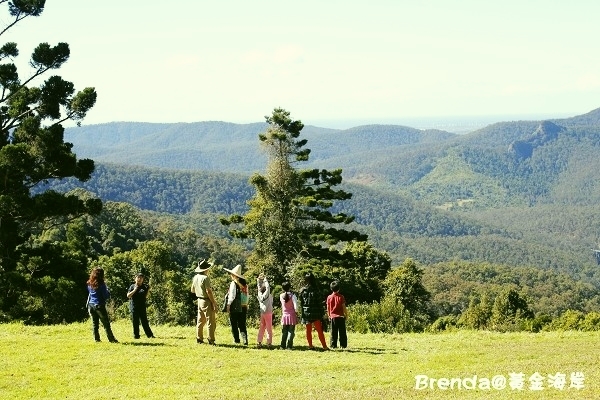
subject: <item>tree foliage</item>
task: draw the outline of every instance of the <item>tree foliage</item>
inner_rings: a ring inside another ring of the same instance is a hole
[[[76,263],[81,269],[81,259],[70,260],[61,255],[55,246],[30,240],[31,235],[87,213],[98,213],[101,208],[101,201],[94,197],[82,199],[74,194],[65,194],[50,190],[32,193],[32,188],[52,180],[74,177],[82,181],[88,180],[94,169],[94,161],[87,159],[78,160],[72,150],[72,144],[64,142],[64,130],[61,124],[67,120],[81,121],[96,101],[96,93],[91,87],[76,93],[72,83],[54,75],[39,83],[41,76],[61,67],[69,58],[70,52],[68,44],[60,43],[54,46],[42,42],[32,52],[29,64],[32,69],[28,75],[20,76],[13,61],[19,54],[17,43],[9,42],[0,47],[0,293],[0,309],[8,313],[26,307],[38,308],[33,301],[26,300],[25,288],[35,291],[47,291],[44,287],[68,288],[74,284],[52,269],[60,270],[62,265]],[[40,16],[44,9],[45,1],[40,0],[1,1],[8,8],[9,18],[0,36],[25,18]]]
[[[492,327],[496,329],[501,326],[512,325],[518,324],[520,320],[533,318],[534,314],[530,309],[526,298],[522,295],[514,288],[508,287],[503,290],[495,299],[493,304],[491,318],[490,322]]]
[[[268,162],[265,174],[255,173],[250,180],[257,193],[249,202],[250,209],[245,215],[235,214],[221,220],[224,225],[234,225],[230,232],[234,237],[252,240],[254,245],[247,264],[257,271],[264,272],[273,277],[276,283],[297,277],[304,271],[311,270],[318,276],[330,278],[335,275],[342,276],[341,270],[354,268],[358,263],[354,256],[359,254],[343,244],[367,241],[367,236],[355,230],[337,228],[340,224],[348,226],[355,218],[342,212],[332,212],[333,202],[351,199],[351,193],[334,188],[342,183],[342,169],[331,170],[319,169],[300,169],[297,164],[308,161],[310,150],[304,147],[308,141],[299,137],[304,126],[300,121],[291,119],[289,112],[277,107],[266,120],[269,125],[266,132],[259,134],[259,139],[268,156]],[[372,273],[373,279],[382,279],[382,273]],[[376,263],[384,257],[373,257]],[[381,269],[381,265],[374,265],[374,269]],[[371,261],[363,256],[363,261]]]
[[[397,304],[401,304],[403,308],[413,316],[420,316],[427,320],[429,313],[429,302],[431,298],[431,294],[424,286],[422,282],[424,271],[418,267],[415,261],[409,258],[405,260],[401,266],[389,272],[383,283],[386,297],[393,299]]]
[[[592,284],[575,279],[564,272],[558,272],[538,267],[511,266],[498,264],[465,262],[455,262],[430,265],[424,268],[423,284],[432,294],[431,304],[436,316],[451,315],[459,316],[473,305],[486,304],[485,312],[491,313],[494,299],[507,288],[512,288],[518,291],[519,295],[527,300],[528,307],[533,313],[557,316],[569,309],[585,312],[593,311],[600,308],[600,291]]]
[[[323,273],[327,278],[337,280],[340,284],[340,289],[344,296],[348,304],[359,302],[369,303],[375,301],[379,301],[384,294],[383,282],[391,268],[391,260],[388,254],[374,247],[371,243],[367,242],[354,241],[345,244],[339,255],[343,258],[337,262],[323,266]]]

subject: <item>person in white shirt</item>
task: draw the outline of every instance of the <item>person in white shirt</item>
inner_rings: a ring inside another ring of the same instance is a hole
[[[273,307],[273,297],[271,293],[270,286],[268,281],[264,274],[260,274],[257,280],[257,288],[258,292],[257,296],[260,310],[260,321],[257,339],[257,347],[261,348],[265,330],[266,332],[266,336],[267,346],[271,347],[273,334],[272,329]]]

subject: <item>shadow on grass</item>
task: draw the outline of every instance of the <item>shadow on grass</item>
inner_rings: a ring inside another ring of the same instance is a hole
[[[156,347],[169,346],[171,345],[161,342],[140,342],[134,341],[136,342],[129,341],[131,342],[120,342],[124,345],[134,346],[147,347]]]
[[[389,354],[398,354],[409,351],[404,348],[399,349],[391,347],[390,348],[380,347],[359,347],[355,348],[351,347],[343,349],[339,348],[325,350],[320,347],[315,347],[311,348],[306,345],[297,345],[290,349],[281,349],[278,344],[269,346],[265,344],[260,348],[255,344],[251,344],[246,346],[236,343],[220,343],[217,341],[215,345],[211,345],[206,342],[202,343],[196,343],[194,338],[182,336],[168,336],[160,338],[165,339],[190,340],[190,346],[201,348],[224,348],[237,349],[241,351],[253,351],[268,352],[272,351],[281,352],[290,351],[295,352],[299,351],[303,352],[318,353],[349,353],[378,355]],[[120,343],[124,345],[156,347],[154,346],[176,346],[165,342],[129,341]]]
[[[260,348],[255,345],[243,346],[239,344],[229,343],[216,343],[214,347],[221,348],[239,349],[241,351],[245,350],[265,352],[275,351],[278,352],[295,352],[326,353],[357,353],[377,355],[388,354],[399,354],[408,350],[403,348],[398,351],[398,349],[390,348],[376,348],[372,347],[366,348],[361,348],[331,349],[325,350],[320,347],[309,348],[308,346],[294,346],[293,349],[282,349],[278,346],[275,345],[269,346],[264,345]],[[198,344],[197,347],[203,347],[208,346],[207,344]]]
[[[333,350],[334,352],[349,353],[362,353],[375,355],[390,354],[399,354],[398,349],[386,348],[347,348],[345,349],[339,349]],[[405,349],[399,349],[402,351],[408,351]]]
[[[393,348],[344,348],[346,349],[338,348],[329,348],[327,351],[319,347],[315,347],[311,348],[307,346],[295,346],[292,351],[304,351],[322,353],[354,353],[379,354],[399,354],[398,350]],[[399,349],[402,351],[408,351],[405,349]]]

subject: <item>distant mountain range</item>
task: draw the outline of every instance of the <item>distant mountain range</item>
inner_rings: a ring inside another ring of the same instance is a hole
[[[206,170],[245,173],[263,169],[266,160],[259,147],[258,134],[266,129],[266,123],[238,124],[211,121],[211,122],[165,124],[123,122],[94,125],[67,129],[65,139],[74,144],[74,149],[80,157],[91,158],[100,162],[189,170]],[[311,150],[311,163],[315,164],[328,160],[335,162],[338,157],[342,158],[361,153],[368,155],[369,153],[388,150],[392,147],[413,145],[421,143],[432,143],[458,136],[451,133],[433,130],[423,131],[408,127],[389,125],[370,125],[344,130],[338,130],[306,126],[302,132],[303,137],[308,139]]]
[[[541,121],[518,121],[497,123],[471,133],[460,135],[438,130],[425,130],[393,125],[367,125],[344,130],[338,130],[306,126],[302,132],[312,153],[306,167],[343,168],[345,181],[390,189],[436,206],[467,201],[484,207],[513,204],[529,204],[543,202],[574,202],[580,204],[598,204],[600,192],[589,175],[594,172],[600,113],[600,109],[572,118]],[[163,124],[119,122],[66,129],[65,140],[74,143],[74,150],[80,158],[91,158],[98,162],[194,171],[215,171],[248,174],[265,169],[266,159],[256,136],[267,128],[265,123],[241,124],[214,122]],[[583,178],[576,196],[573,188]]]
[[[310,162],[298,167],[331,169],[342,168],[345,185],[351,185],[355,197],[350,206],[358,220],[384,248],[399,257],[417,255],[419,259],[429,262],[458,259],[519,263],[572,271],[595,271],[595,261],[590,250],[598,245],[600,232],[600,180],[600,108],[580,116],[536,121],[513,121],[496,123],[467,134],[457,134],[439,130],[424,130],[398,125],[368,125],[342,130],[306,126],[301,133],[311,151]],[[152,197],[140,174],[149,176],[164,175],[173,197],[203,196],[194,189],[202,181],[207,184],[221,174],[238,182],[231,187],[240,187],[240,198],[229,192],[228,204],[222,211],[214,201],[211,210],[203,209],[198,200],[185,207],[173,205],[171,211],[162,203],[160,211],[178,213],[194,211],[224,213],[243,204],[252,191],[244,183],[253,172],[265,170],[266,159],[260,148],[258,134],[267,128],[265,123],[239,124],[212,121],[193,123],[163,124],[118,122],[66,129],[65,140],[72,143],[79,158],[91,158],[99,165],[97,175],[88,185],[98,192],[107,191],[106,185],[125,188],[128,183],[118,183],[129,171],[139,178],[129,191],[138,191],[137,195],[128,200],[115,193],[104,199],[135,202],[146,192]],[[466,229],[434,228],[442,221],[453,226],[471,226]],[[428,221],[433,228],[417,226],[420,221]],[[141,207],[152,209],[151,202]]]

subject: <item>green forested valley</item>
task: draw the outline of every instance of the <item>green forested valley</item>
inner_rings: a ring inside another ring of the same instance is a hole
[[[376,125],[359,127],[341,131],[308,127],[302,132],[312,153],[306,167],[342,168],[345,188],[353,194],[352,199],[335,205],[351,215],[398,262],[409,256],[426,264],[449,260],[471,260],[548,268],[593,276],[596,263],[591,250],[597,246],[599,228],[597,216],[600,202],[600,186],[595,178],[599,165],[597,154],[600,149],[600,109],[583,116],[551,121],[518,121],[498,123],[465,135],[434,131],[421,131],[407,127]],[[192,124],[151,124],[117,123],[69,129],[66,136],[80,156],[90,156],[88,149],[95,148],[97,165],[95,175],[83,186],[103,199],[128,202],[142,209],[174,214],[203,213],[226,214],[243,211],[252,193],[248,180],[252,173],[264,169],[265,162],[256,138],[264,124],[241,125],[211,122]],[[169,163],[158,164],[154,152],[181,150],[196,151],[194,161],[175,155]],[[204,168],[207,159],[219,159],[219,168]],[[57,186],[64,190],[74,186],[64,181]],[[129,151],[133,156],[117,155]]]
[[[363,126],[341,131],[307,126],[304,133],[311,151],[307,167],[343,168],[343,189],[353,194],[351,199],[334,204],[333,210],[357,217],[349,227],[367,234],[372,245],[389,254],[393,268],[410,260],[421,268],[423,284],[430,293],[429,318],[451,315],[458,316],[489,301],[488,309],[505,288],[513,288],[527,300],[531,312],[556,316],[568,310],[593,313],[599,310],[600,273],[593,250],[598,246],[600,190],[595,173],[600,167],[596,155],[600,148],[600,110],[564,120],[501,122],[465,135],[384,125]],[[67,129],[66,139],[72,141],[79,155],[97,159],[95,174],[85,184],[71,179],[49,182],[47,187],[64,193],[79,187],[107,202],[131,205],[149,232],[145,240],[160,237],[178,249],[179,264],[189,266],[195,255],[216,256],[204,243],[196,255],[185,244],[206,241],[220,244],[224,259],[231,259],[230,248],[240,258],[252,245],[251,241],[233,240],[218,220],[221,216],[246,212],[253,192],[249,176],[264,169],[266,161],[256,138],[265,124],[240,125],[218,122],[190,124],[156,124],[116,123]],[[135,235],[114,233],[130,243],[129,249],[136,249]]]

